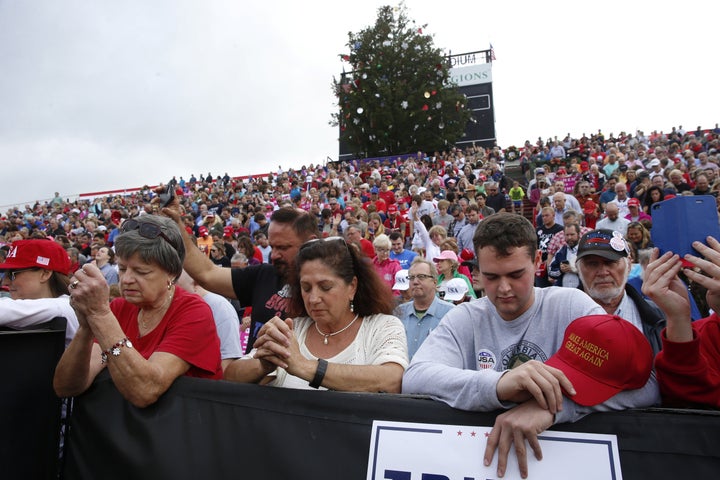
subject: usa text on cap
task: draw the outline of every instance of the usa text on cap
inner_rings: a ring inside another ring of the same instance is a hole
[[[444,293],[443,299],[447,301],[458,301],[464,299],[464,298],[468,291],[468,285],[463,279],[459,278],[453,278],[440,287],[440,291]]]
[[[20,240],[13,242],[4,263],[0,263],[0,270],[13,270],[29,268],[39,268],[58,272],[67,275],[69,274],[71,263],[68,254],[64,248],[55,241],[44,239],[31,239],[29,240]]]

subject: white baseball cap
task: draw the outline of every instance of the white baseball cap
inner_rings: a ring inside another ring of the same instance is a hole
[[[406,269],[398,271],[395,275],[395,282],[392,288],[394,290],[399,290],[401,291],[408,290],[409,286],[409,278],[408,280],[409,271]]]
[[[447,301],[458,301],[464,298],[468,291],[468,287],[466,282],[461,278],[453,278],[439,288],[441,292],[445,292],[443,299]]]

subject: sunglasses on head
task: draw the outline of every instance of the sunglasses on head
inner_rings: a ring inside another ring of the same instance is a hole
[[[150,223],[141,223],[134,219],[129,219],[124,222],[121,228],[121,232],[124,233],[131,231],[137,230],[141,237],[150,239],[154,239],[158,237],[162,237],[166,241],[175,249],[173,242],[169,238],[162,230],[162,228],[158,225]]]
[[[325,238],[319,238],[311,239],[305,242],[301,245],[299,250],[302,250],[311,246],[317,244],[317,242],[341,242],[346,248],[348,247],[347,243],[343,237],[337,236],[333,236]]]

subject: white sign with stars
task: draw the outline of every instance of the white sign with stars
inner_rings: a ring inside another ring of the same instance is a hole
[[[425,424],[381,421],[373,421],[367,476],[367,480],[497,480],[497,453],[489,467],[483,466],[483,456],[491,427]],[[543,461],[537,461],[528,445],[528,477],[537,480],[549,479],[622,480],[616,435],[595,434],[546,431],[538,436],[543,454]],[[512,480],[521,478],[514,451],[512,448],[503,480]]]

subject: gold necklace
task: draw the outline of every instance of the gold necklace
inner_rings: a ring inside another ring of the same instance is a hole
[[[349,328],[358,319],[359,315],[357,313],[353,320],[346,326],[340,330],[332,333],[325,333],[320,330],[316,321],[315,323],[315,327],[317,331],[320,335],[324,337],[323,341],[324,345],[328,345],[328,338],[337,335],[343,332]]]

